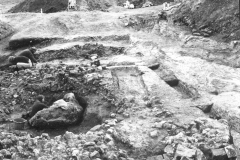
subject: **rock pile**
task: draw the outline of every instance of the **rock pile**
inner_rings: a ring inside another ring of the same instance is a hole
[[[34,90],[35,92],[42,93],[49,91],[56,92],[79,90],[81,93],[81,95],[86,95],[91,92],[93,93],[97,91],[97,87],[98,88],[102,87],[100,85],[102,76],[99,73],[103,70],[99,66],[93,65],[89,63],[80,65],[71,65],[71,66],[61,63],[60,64],[52,65],[47,64],[43,66],[39,69],[39,76],[41,77],[38,82],[28,84],[26,87],[27,90]],[[97,75],[99,76],[92,77],[93,74]],[[93,78],[88,78],[91,77]]]
[[[161,129],[166,128],[170,130],[175,130],[175,134],[171,136],[167,136],[164,142],[166,146],[164,150],[164,154],[148,158],[148,160],[153,160],[157,158],[162,159],[168,159],[181,160],[185,159],[192,160],[196,159],[199,160],[209,160],[207,159],[216,160],[220,160],[237,159],[238,154],[239,150],[231,141],[231,137],[227,121],[222,119],[218,121],[206,118],[199,118],[185,126],[180,126],[176,124],[170,123],[172,122],[163,121],[154,126]]]
[[[24,132],[9,133],[3,132],[0,133],[0,140],[1,144],[0,157],[3,159],[11,159],[15,160],[20,159],[37,159],[41,160],[54,159],[72,159],[97,160],[106,159],[113,160],[117,159],[126,160],[131,160],[131,158],[128,158],[127,152],[123,150],[118,148],[114,139],[109,132],[103,130],[93,131],[95,132],[90,131],[85,134],[74,134],[70,132],[66,132],[64,135],[50,138],[48,134],[44,133],[40,136],[34,137]]]

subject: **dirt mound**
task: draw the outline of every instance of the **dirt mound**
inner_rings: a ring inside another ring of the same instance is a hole
[[[40,12],[42,7],[43,12],[45,13],[49,13],[61,11],[66,10],[68,2],[68,0],[43,0],[45,1],[39,0],[26,0],[24,1],[18,5],[9,10],[9,12],[13,13],[22,12]]]
[[[238,1],[226,0],[203,0],[197,1],[185,0],[181,0],[182,6],[174,13],[175,19],[186,17],[199,29],[204,28],[209,28],[213,29],[215,33],[217,33],[221,39],[229,41],[230,40],[236,40],[240,38],[239,17],[238,5]]]

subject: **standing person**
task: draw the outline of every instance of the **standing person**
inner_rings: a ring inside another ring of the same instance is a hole
[[[31,47],[31,48],[24,50],[18,55],[20,56],[24,56],[30,59],[32,63],[33,65],[33,63],[37,63],[37,61],[34,57],[34,54],[36,51],[37,50],[36,47]]]

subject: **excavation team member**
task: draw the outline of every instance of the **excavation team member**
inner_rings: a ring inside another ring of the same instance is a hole
[[[22,115],[22,118],[26,119],[30,119],[31,118],[38,112],[46,108],[48,108],[48,106],[44,104],[45,100],[45,96],[41,95],[40,95],[36,97],[36,100],[32,106],[29,112],[26,113]]]
[[[42,110],[46,108],[47,108],[49,107],[44,104],[45,100],[45,96],[41,95],[40,95],[36,97],[36,100],[32,107],[30,112],[29,113],[29,118],[32,118],[37,112]]]
[[[21,69],[31,68],[33,65],[33,63],[37,63],[37,62],[33,55],[36,51],[36,48],[34,47],[31,48],[23,51],[18,55],[20,56],[10,56],[8,59],[9,62],[11,66],[9,67],[14,68],[20,69],[23,68]]]
[[[9,62],[11,66],[9,67],[14,68],[20,69],[23,68],[23,69],[30,68],[33,66],[31,60],[28,58],[24,56],[15,56],[17,57],[13,56],[10,56],[8,59]]]
[[[35,47],[31,47],[31,48],[24,50],[18,55],[20,56],[24,56],[30,59],[32,63],[37,63],[37,61],[34,57],[34,53],[35,53],[37,49]]]

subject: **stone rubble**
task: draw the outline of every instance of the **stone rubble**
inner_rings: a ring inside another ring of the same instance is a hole
[[[25,132],[12,133],[0,132],[1,145],[0,156],[3,158],[16,160],[19,159],[52,159],[67,159],[71,158],[84,159],[103,159],[105,158],[113,160],[114,159],[123,159],[127,160],[129,159],[126,151],[119,149],[115,146],[115,140],[108,134],[103,130],[101,131],[89,132],[85,134],[74,134],[70,132],[66,132],[64,135],[55,137],[51,139],[46,133],[36,137],[32,138],[31,135]]]
[[[117,147],[117,142],[121,142],[128,146],[132,146],[132,142],[121,135],[117,128],[119,120],[118,119],[119,113],[126,119],[130,117],[129,112],[119,110],[129,108],[130,104],[124,100],[119,100],[114,102],[113,97],[110,96],[106,98],[115,103],[119,108],[118,113],[112,112],[109,113],[109,119],[105,120],[103,124],[95,126],[86,134],[75,134],[67,132],[62,136],[51,138],[46,134],[33,138],[30,134],[24,133],[20,135],[13,133],[2,132],[0,135],[1,141],[0,157],[16,159],[22,158],[27,159],[35,158],[42,159],[49,159],[53,158],[62,159],[68,159],[76,157],[79,159],[118,159],[123,160],[130,159],[127,151],[121,150]],[[158,120],[152,123],[152,130],[148,133],[150,138],[154,140],[161,136],[162,130],[168,130],[168,136],[164,138],[164,142],[165,146],[162,154],[148,157],[149,160],[154,159],[195,159],[199,160],[210,159],[236,159],[238,150],[239,149],[230,143],[230,127],[226,120],[215,120],[204,118],[199,118],[194,121],[187,124],[181,125],[175,123],[168,119],[175,114],[163,108],[163,101],[155,97],[144,97],[144,103],[149,110]],[[61,91],[73,85],[78,90],[80,85],[76,80],[76,76],[79,81],[86,85],[84,95],[101,90],[102,79],[101,70],[97,70],[95,65],[81,66],[67,66],[63,64],[59,64],[56,68],[46,65],[39,70],[25,70],[15,74],[2,72],[3,77],[1,85],[1,103],[7,104],[1,113],[3,118],[10,114],[13,110],[12,106],[9,102],[14,103],[17,107],[22,105],[31,104],[33,101],[32,97],[48,87],[54,91]],[[143,114],[140,118],[144,120],[149,117]],[[17,93],[15,89],[10,90],[6,89],[11,85],[11,88],[18,88]],[[130,97],[128,101],[135,102],[134,97]],[[205,110],[206,106],[196,106]],[[55,85],[59,83],[64,84],[60,86]],[[9,84],[9,80],[13,82]],[[47,84],[51,81],[51,85]],[[13,99],[15,101],[7,101]],[[19,77],[22,77],[20,81]],[[95,86],[90,88],[89,86]]]

